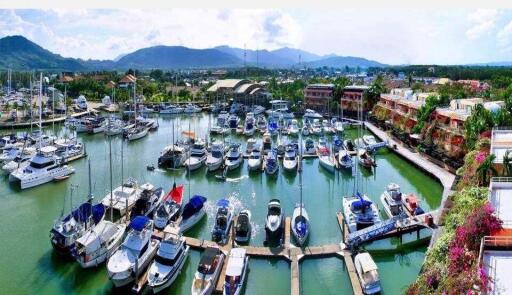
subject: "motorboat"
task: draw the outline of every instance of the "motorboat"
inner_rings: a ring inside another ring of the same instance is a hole
[[[27,167],[30,163],[30,161],[33,156],[34,155],[19,155],[11,161],[10,161],[6,163],[2,166],[2,172],[6,175],[8,175],[17,169],[23,169]]]
[[[351,139],[348,139],[344,140],[343,144],[345,148],[350,155],[357,155],[357,148]]]
[[[47,146],[41,148],[37,154],[30,160],[30,163],[27,167],[15,169],[9,176],[9,181],[15,184],[19,184],[20,188],[23,189],[29,188],[43,184],[52,181],[57,177],[67,176],[75,172],[75,169],[71,166],[62,164],[62,158],[55,156],[56,148],[52,146]]]
[[[376,206],[368,197],[357,192],[354,196],[345,196],[343,199],[343,211],[344,217],[348,227],[349,232],[354,232],[376,224],[379,224],[381,221],[378,210]]]
[[[306,109],[303,116],[303,119],[306,120],[322,119],[323,117],[323,116],[319,114],[319,113],[315,111],[310,109]]]
[[[295,146],[291,143],[286,146],[285,154],[283,158],[283,166],[285,171],[296,171],[298,164],[297,154],[297,150]]]
[[[250,112],[251,112],[256,116],[258,116],[264,114],[265,110],[266,109],[262,106],[260,105],[254,105],[250,108]]]
[[[184,189],[183,185],[177,186],[174,184],[172,189],[169,192],[164,198],[161,203],[156,210],[153,217],[155,229],[156,228],[161,230],[165,228],[170,221],[175,221],[178,217],[181,210],[182,204],[183,191]]]
[[[223,295],[237,295],[242,294],[242,289],[246,278],[248,263],[249,258],[246,253],[246,250],[242,248],[232,248],[229,253],[229,258],[227,263],[225,276],[224,281]]]
[[[316,149],[315,144],[313,140],[314,139],[307,138],[304,142],[303,154],[310,155],[315,155],[316,153]]]
[[[270,133],[265,133],[263,136],[263,140],[262,153],[265,155],[271,151],[272,149],[272,140],[270,136]]]
[[[191,152],[189,145],[177,144],[171,144],[173,145],[166,146],[161,153],[158,159],[158,165],[159,167],[175,169],[182,167],[185,162],[189,157]]]
[[[216,124],[210,128],[210,133],[212,134],[216,134],[221,135],[227,133],[229,130],[230,129],[226,128],[229,115],[228,115],[226,111],[221,111],[217,117]]]
[[[57,149],[55,153],[64,161],[62,162],[67,162],[73,159],[79,158],[85,156],[86,156],[85,146],[82,143],[78,142],[76,138],[72,139],[60,139],[56,140],[54,145]]]
[[[221,199],[217,201],[216,208],[215,224],[211,232],[212,236],[212,240],[221,243],[226,243],[229,236],[229,231],[231,227],[233,220],[233,214],[234,208],[227,199]]]
[[[352,157],[345,148],[343,148],[339,150],[337,156],[338,163],[341,168],[350,169],[352,169],[353,165],[353,162]]]
[[[247,136],[251,136],[254,135],[255,129],[255,121],[254,114],[250,112],[246,114],[246,118],[243,131],[243,134]]]
[[[259,132],[263,134],[264,133],[267,131],[267,121],[263,115],[261,115],[257,117],[256,122],[256,127],[259,131]]]
[[[210,171],[215,171],[219,169],[222,165],[224,161],[225,147],[223,142],[219,141],[214,141],[211,146],[210,152],[209,152],[207,156],[206,161],[207,170]]]
[[[268,204],[268,208],[266,220],[265,225],[266,238],[267,242],[277,242],[280,244],[282,243],[284,230],[284,210],[282,209],[280,201],[277,199],[271,199]]]
[[[321,123],[319,119],[313,119],[313,122],[311,126],[311,133],[315,135],[320,135],[322,132],[322,127]]]
[[[225,166],[226,166],[228,170],[234,170],[238,168],[241,164],[243,161],[242,153],[240,151],[240,145],[238,144],[231,144],[225,160]]]
[[[147,127],[150,131],[154,131],[158,129],[159,125],[157,120],[148,118],[140,117],[138,117],[137,120],[139,123],[140,124]]]
[[[322,121],[322,131],[325,135],[326,134],[334,133],[334,130],[331,125],[329,121],[325,119],[323,120]]]
[[[331,123],[332,123],[334,130],[338,133],[340,133],[344,132],[344,128],[343,123],[342,121],[333,119]]]
[[[242,104],[241,103],[233,102],[230,107],[229,113],[231,114],[235,114],[242,113],[244,112],[246,107]]]
[[[382,194],[380,198],[386,213],[390,218],[403,214],[403,205],[402,194],[400,190],[400,186],[395,183],[391,183],[386,187],[386,191]]]
[[[308,136],[310,133],[310,126],[306,123],[305,123],[301,130],[303,136]]]
[[[169,106],[164,106],[164,107],[160,109],[159,114],[164,114],[162,115],[169,114],[178,114],[183,113],[184,109],[184,108],[178,106],[172,105],[167,105]]]
[[[92,198],[81,204],[67,215],[63,215],[57,220],[55,222],[50,232],[50,241],[55,252],[61,255],[68,256],[72,254],[75,248],[75,241],[84,235],[87,230],[100,222],[104,218],[105,212],[105,207],[101,204],[92,205]]]
[[[375,160],[374,160],[366,149],[359,149],[358,152],[358,161],[363,167],[368,168],[376,167],[377,166]]]
[[[265,173],[269,176],[277,176],[279,169],[279,165],[277,157],[277,152],[274,148],[272,151],[268,153],[264,161],[264,167]]]
[[[12,146],[4,149],[0,155],[0,163],[5,163],[9,162],[13,160],[21,154],[23,149],[23,144],[19,143],[15,146]]]
[[[86,126],[87,132],[91,134],[95,134],[100,133],[105,131],[107,124],[107,123],[104,117],[97,117],[93,118],[90,118],[87,122]]]
[[[178,227],[172,227],[164,232],[164,236],[160,244],[154,259],[148,269],[147,283],[149,288],[155,293],[158,293],[171,286],[179,275],[189,255],[190,247],[185,242],[185,238],[181,235]]]
[[[251,153],[254,148],[254,147],[257,143],[257,140],[254,138],[249,138],[247,141],[246,147],[245,154],[248,155]]]
[[[364,294],[376,294],[381,292],[381,288],[379,276],[378,272],[378,268],[374,261],[369,253],[364,252],[357,254],[354,258],[354,263],[359,281],[363,290],[362,290]]]
[[[201,108],[196,105],[192,104],[188,103],[190,104],[187,104],[183,111],[185,114],[189,114],[198,113],[202,111],[202,108]]]
[[[237,126],[238,127],[240,120],[240,119],[237,115],[233,114],[230,114],[227,121],[228,127],[232,130],[236,130]]]
[[[374,136],[370,135],[364,135],[362,138],[363,142],[368,146],[375,146],[373,145],[377,144],[377,142]]]
[[[253,147],[251,152],[248,157],[248,167],[249,171],[252,171],[261,170],[262,162],[261,145],[257,143],[253,146]]]
[[[222,269],[225,258],[224,253],[218,248],[212,247],[208,247],[203,253],[200,260],[198,267],[193,279],[191,290],[191,295],[206,295],[211,294],[214,290]]]
[[[86,231],[84,235],[79,238],[75,243],[76,246],[74,256],[75,260],[84,268],[96,267],[106,261],[117,249],[123,241],[123,237],[127,226],[123,223],[115,223],[106,220],[102,220],[97,224]]]
[[[108,260],[107,265],[108,277],[113,283],[115,287],[123,287],[135,281],[137,277],[143,273],[154,257],[158,249],[160,242],[156,239],[152,239],[153,229],[153,221],[145,216],[137,216],[130,221],[128,234],[121,245]]]
[[[317,155],[319,159],[319,163],[321,167],[332,173],[334,173],[336,166],[334,159],[327,144],[327,143],[324,137],[320,138],[317,147]]]
[[[334,135],[332,139],[332,147],[333,153],[337,153],[339,150],[343,149],[343,141],[336,135]]]
[[[205,162],[207,158],[207,156],[206,143],[200,138],[196,140],[195,141],[192,146],[191,149],[190,157],[184,162],[184,166],[190,171],[196,170],[201,167]]]
[[[238,135],[242,135],[244,132],[244,126],[240,125],[236,127],[235,132]]]
[[[183,209],[181,222],[180,225],[181,232],[185,232],[191,228],[205,216],[204,204],[207,200],[204,196],[194,195],[185,205]]]
[[[236,242],[241,243],[246,243],[250,240],[252,232],[251,217],[251,213],[248,209],[244,209],[239,213],[236,221],[235,230],[235,236],[234,238]]]
[[[126,137],[128,141],[132,141],[140,139],[144,137],[148,134],[149,128],[149,127],[142,125],[136,125],[136,126],[128,130],[126,134]]]
[[[298,136],[299,132],[300,132],[300,128],[296,119],[292,119],[291,123],[288,129],[288,134],[292,136]]]
[[[138,184],[135,180],[130,178],[120,186],[116,188],[110,193],[110,192],[103,198],[101,203],[108,209],[113,210],[113,214],[118,217],[122,217],[126,215],[131,209],[135,204],[136,200],[140,197],[141,190],[138,186]]]
[[[155,188],[151,183],[145,183],[140,186],[140,194],[130,211],[130,220],[138,216],[144,216],[153,217],[153,213],[159,206],[164,196],[164,192],[161,187]]]
[[[84,95],[80,95],[76,100],[75,102],[77,107],[82,110],[87,110],[88,106],[87,105],[87,100]]]
[[[286,146],[286,143],[284,139],[283,139],[280,134],[277,138],[276,145],[275,149],[276,149],[278,155],[280,156],[284,155]]]
[[[270,135],[272,136],[277,135],[278,131],[278,123],[275,119],[269,118],[268,125],[267,129]]]
[[[404,198],[403,199],[403,204],[405,208],[409,213],[410,214],[416,216],[416,215],[420,215],[425,213],[423,209],[420,206],[420,202],[415,194],[409,194]]]
[[[291,226],[293,236],[299,247],[300,246],[304,246],[309,236],[310,228],[309,220],[309,216],[305,208],[303,203],[297,203],[292,215]]]

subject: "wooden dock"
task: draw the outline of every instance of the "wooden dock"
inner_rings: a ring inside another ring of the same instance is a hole
[[[358,278],[353,260],[352,255],[350,252],[343,256],[346,267],[348,272],[354,295],[361,295],[363,294],[361,285]],[[348,236],[348,229],[343,219],[343,215],[340,211],[336,213],[339,226],[342,231],[343,243],[347,240]]]
[[[40,123],[36,120],[31,121],[33,122],[17,122],[19,123],[11,122],[4,122],[0,123],[0,129],[21,128],[27,128],[31,126],[36,126]],[[42,125],[48,125],[54,123],[60,123],[65,121],[66,120],[66,116],[61,116],[59,117],[50,119],[42,120]],[[84,116],[97,112],[97,111],[93,109],[89,109],[89,110],[77,113],[70,115],[70,117],[74,118],[78,118]]]

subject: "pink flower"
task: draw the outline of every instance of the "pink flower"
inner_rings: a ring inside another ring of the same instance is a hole
[[[480,151],[475,157],[476,162],[479,164],[483,163],[485,160],[487,156],[487,153],[483,151]]]

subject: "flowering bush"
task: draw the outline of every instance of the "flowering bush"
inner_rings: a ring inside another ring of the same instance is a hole
[[[482,164],[485,160],[487,156],[487,152],[483,151],[480,151],[476,154],[475,159],[477,163],[478,164]]]

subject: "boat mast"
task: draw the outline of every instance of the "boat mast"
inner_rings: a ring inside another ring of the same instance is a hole
[[[300,201],[299,205],[300,215],[302,218],[303,199],[302,201],[303,196],[302,187],[302,155],[299,151],[299,161],[298,165],[299,179],[300,197]],[[302,135],[300,135],[300,145],[302,148]]]
[[[30,98],[29,102],[30,106],[30,131],[32,135],[33,129],[33,111],[32,107],[33,99],[33,77],[31,74],[30,79]]]
[[[39,101],[39,150],[41,149],[42,133],[42,71],[40,74],[40,78]]]
[[[92,192],[92,188],[91,171],[91,167],[90,158],[88,161],[88,184],[89,188],[88,199],[89,202],[92,202],[93,198],[94,198]]]
[[[51,87],[53,88],[52,93],[52,130],[54,136],[55,134],[55,87]]]
[[[111,137],[113,136],[109,136],[109,161],[110,179],[110,220],[113,221],[113,182],[112,163],[112,152]]]
[[[191,189],[190,174],[190,155],[189,157],[189,162],[187,166],[188,171],[187,175],[188,173],[188,183],[189,185],[188,196],[189,202],[190,200]],[[190,117],[189,120],[189,129],[188,127],[189,131],[189,136],[190,134]]]

